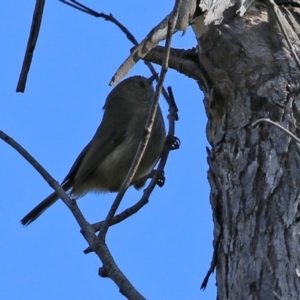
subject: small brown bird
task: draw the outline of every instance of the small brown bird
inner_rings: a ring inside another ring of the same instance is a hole
[[[87,192],[114,192],[119,191],[134,158],[141,139],[144,134],[150,108],[154,98],[154,90],[151,84],[156,77],[156,74],[148,79],[142,76],[134,76],[124,80],[120,83],[111,91],[106,100],[104,107],[104,115],[101,123],[92,139],[79,155],[65,179],[63,180],[62,185],[65,191],[70,191],[70,196],[77,198],[84,196]],[[150,139],[132,183],[138,189],[144,185],[145,181],[139,182],[138,180],[149,174],[155,165],[161,153],[165,139],[165,126],[160,107],[158,107]],[[36,219],[49,207],[59,199],[55,191],[45,199],[24,217],[20,222],[24,225],[28,225]]]

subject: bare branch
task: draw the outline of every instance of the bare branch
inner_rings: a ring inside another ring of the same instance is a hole
[[[110,224],[124,195],[132,180],[135,174],[141,160],[143,156],[149,140],[150,138],[153,125],[158,105],[159,96],[163,85],[164,78],[168,68],[168,62],[170,47],[172,36],[177,19],[178,14],[181,0],[177,0],[175,6],[174,13],[168,24],[168,30],[165,48],[165,57],[163,62],[159,80],[156,89],[153,103],[151,109],[149,113],[149,117],[146,125],[147,133],[143,138],[139,145],[137,152],[125,179],[119,192],[105,220],[100,233],[99,238],[104,241],[107,232]]]
[[[169,63],[169,67],[187,76],[196,80],[201,80],[203,83],[205,80],[204,76],[199,67],[198,63],[191,59],[184,57],[185,53],[187,54],[191,54],[191,50],[186,50],[170,48],[170,52]],[[150,61],[157,64],[161,65],[163,57],[163,46],[157,46],[151,50],[144,58],[144,60]],[[195,56],[198,58],[196,51],[194,51]]]
[[[38,37],[39,32],[42,19],[45,0],[36,0],[35,10],[34,10],[31,27],[30,34],[28,40],[23,62],[22,67],[17,86],[16,91],[17,92],[24,92],[25,90],[26,83],[28,74],[33,56],[34,51]]]

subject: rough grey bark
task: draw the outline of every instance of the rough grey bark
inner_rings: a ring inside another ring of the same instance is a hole
[[[219,25],[210,25],[209,30],[200,37],[200,65],[207,82],[199,82],[205,94],[205,104],[208,117],[207,136],[211,146],[208,157],[209,169],[208,176],[211,187],[210,201],[213,209],[214,223],[214,243],[217,253],[216,272],[218,299],[268,299],[300,299],[300,214],[299,210],[300,176],[300,146],[282,131],[267,123],[252,127],[252,123],[261,118],[268,118],[280,124],[300,137],[300,97],[299,86],[300,70],[292,50],[270,6],[253,6],[243,17],[238,16],[225,20]],[[284,16],[283,23],[297,55],[300,48],[298,19],[300,15],[299,8],[287,8],[281,7],[281,11]]]

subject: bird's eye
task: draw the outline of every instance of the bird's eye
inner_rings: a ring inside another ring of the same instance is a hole
[[[144,88],[145,86],[145,84],[142,80],[141,82],[140,80],[139,85]]]

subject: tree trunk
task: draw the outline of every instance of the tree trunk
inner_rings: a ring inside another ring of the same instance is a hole
[[[205,94],[205,104],[208,116],[207,135],[211,148],[208,155],[209,170],[208,176],[211,187],[210,201],[212,206],[215,227],[214,234],[214,246],[217,254],[216,271],[218,299],[267,299],[300,299],[300,215],[299,211],[300,175],[299,145],[284,132],[271,124],[265,123],[252,127],[252,123],[261,118],[269,118],[300,137],[300,130],[298,125],[300,121],[299,64],[291,45],[298,51],[300,43],[298,37],[300,25],[296,22],[300,9],[281,7],[277,12],[285,29],[283,32],[273,6],[252,6],[243,17],[235,16],[230,19],[226,19],[219,25],[211,25],[199,39],[199,53],[201,68],[206,80],[199,83]]]

